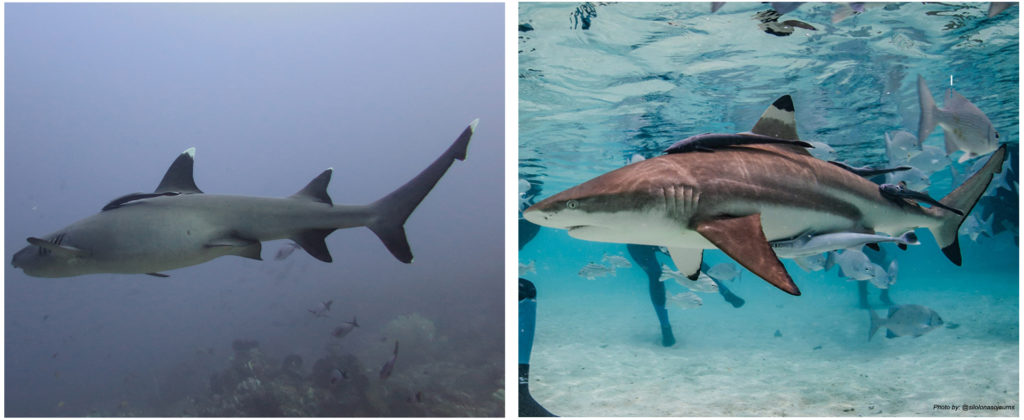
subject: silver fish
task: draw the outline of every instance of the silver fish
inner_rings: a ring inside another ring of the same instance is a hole
[[[723,262],[713,266],[706,271],[707,276],[719,281],[740,281],[741,271],[735,264]]]
[[[602,262],[607,263],[610,267],[617,268],[631,268],[632,264],[624,257],[619,255],[612,255],[604,254],[602,258]]]
[[[937,125],[941,126],[944,132],[946,153],[950,154],[958,150],[966,152],[958,159],[959,163],[994,152],[999,144],[999,135],[988,117],[976,106],[956,91],[950,88],[944,102],[944,108],[937,108],[933,97],[922,76],[918,75],[918,89],[921,114],[919,122],[918,139],[919,146],[928,137]]]
[[[598,277],[604,276],[610,274],[615,276],[615,268],[591,262],[582,268],[578,273],[578,275],[587,279],[588,280],[594,280]]]
[[[536,273],[535,261],[531,260],[528,264],[519,263],[519,276],[521,276],[532,273]]]
[[[934,310],[920,305],[902,305],[890,307],[886,318],[880,318],[873,310],[869,310],[871,323],[869,333],[869,342],[878,329],[885,327],[887,330],[886,338],[890,338],[902,336],[908,336],[918,337],[938,327],[943,325],[943,320]]]
[[[379,375],[380,380],[386,380],[391,374],[393,370],[395,363],[397,359],[399,344],[396,339],[393,355],[393,357],[384,364],[381,369]]]
[[[857,249],[847,249],[838,255],[835,259],[836,264],[838,264],[842,270],[844,276],[858,281],[869,280],[876,273],[872,266],[873,264],[864,253]]]
[[[807,256],[794,257],[793,261],[805,271],[810,272],[825,270],[829,270],[834,264],[835,252],[826,252],[828,253],[818,254]]]
[[[920,152],[918,145],[918,139],[913,134],[903,130],[886,132],[885,136],[886,154],[891,167],[905,163],[909,163],[911,157]]]
[[[894,242],[904,246],[920,244],[914,231],[909,231],[898,237],[850,232],[840,232],[817,235],[805,234],[790,240],[775,241],[769,242],[778,257],[785,258],[791,258],[815,255],[834,250],[853,248],[859,249],[866,244],[884,242]]]
[[[357,322],[356,317],[353,317],[353,320],[348,322],[343,323],[342,325],[337,327],[333,330],[332,335],[336,338],[342,338],[351,332],[355,328],[360,326]]]
[[[981,216],[977,213],[971,213],[960,227],[960,234],[969,236],[971,240],[977,242],[977,238],[982,235],[989,237],[993,237],[992,230],[992,226],[995,213],[990,214],[989,218],[984,221],[981,220]]]
[[[330,310],[332,303],[333,305],[333,300],[329,300],[321,303],[320,307],[313,309],[307,309],[307,311],[313,314],[316,318],[323,317],[329,317],[326,313]]]
[[[664,282],[669,280],[673,280],[677,283],[695,292],[708,293],[717,293],[719,289],[718,286],[711,277],[704,273],[700,273],[696,280],[691,280],[684,274],[678,271],[671,270],[667,265],[663,265],[660,281]]]
[[[677,306],[682,309],[693,309],[701,307],[703,302],[699,296],[692,292],[687,292],[683,293],[677,294],[668,293],[668,300]]]

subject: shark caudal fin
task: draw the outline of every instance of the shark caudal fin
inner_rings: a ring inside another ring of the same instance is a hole
[[[939,201],[944,205],[961,210],[963,214],[962,216],[936,206],[929,209],[935,214],[942,217],[942,221],[936,226],[930,228],[938,244],[949,260],[958,266],[962,264],[958,238],[958,229],[987,188],[995,173],[1001,172],[1003,162],[1005,158],[1007,148],[1005,144],[997,149],[982,168],[961,185]]]
[[[399,260],[405,263],[412,263],[413,257],[404,230],[404,223],[418,205],[432,189],[456,159],[465,160],[468,144],[478,123],[478,118],[470,124],[446,151],[429,166],[411,180],[391,193],[370,205],[374,214],[373,221],[367,225],[380,239],[392,254]]]

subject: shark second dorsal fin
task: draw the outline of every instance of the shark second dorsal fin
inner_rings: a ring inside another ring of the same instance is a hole
[[[311,200],[332,205],[333,203],[327,192],[327,187],[330,181],[333,170],[332,168],[328,168],[307,184],[303,189],[288,198]]]
[[[195,149],[194,147],[186,150],[176,158],[169,168],[158,186],[154,192],[158,194],[173,192],[184,194],[197,193],[203,193],[195,184],[193,176],[193,172]]]

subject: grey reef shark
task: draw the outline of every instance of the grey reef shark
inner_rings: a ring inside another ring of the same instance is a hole
[[[45,236],[28,238],[29,245],[14,254],[11,264],[32,277],[66,277],[96,273],[143,273],[163,277],[162,271],[200,264],[221,256],[232,255],[261,261],[261,241],[290,239],[315,258],[325,262],[333,261],[324,239],[335,230],[365,226],[374,232],[392,254],[402,263],[412,263],[413,256],[404,231],[405,221],[456,160],[465,160],[468,144],[479,120],[474,120],[443,154],[415,177],[383,198],[366,205],[335,205],[326,191],[333,169],[326,169],[298,192],[286,198],[275,198],[206,194],[197,187],[193,177],[195,148],[188,149],[173,162],[154,192],[129,194],[113,200],[98,213]]]
[[[695,280],[698,276],[704,249],[720,249],[747,269],[788,294],[801,295],[798,289],[769,242],[793,239],[810,232],[816,235],[840,232],[901,234],[919,227],[929,228],[944,253],[956,266],[961,264],[957,230],[1001,166],[1006,154],[1005,144],[996,150],[982,169],[940,201],[947,208],[962,209],[964,216],[938,206],[925,207],[907,198],[885,196],[876,184],[840,166],[812,157],[797,135],[792,98],[786,94],[768,108],[749,133],[713,135],[687,139],[668,148],[682,153],[669,153],[622,167],[549,197],[525,210],[522,216],[529,221],[542,226],[567,230],[571,237],[592,241],[666,246],[678,270]]]

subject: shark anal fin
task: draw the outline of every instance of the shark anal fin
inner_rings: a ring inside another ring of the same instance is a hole
[[[193,176],[194,159],[195,149],[189,148],[177,157],[168,169],[154,193],[176,192],[185,194],[192,193],[203,193],[195,184]]]
[[[229,237],[210,242],[205,246],[210,247],[226,247],[231,249],[227,254],[258,260],[262,260],[261,255],[261,251],[262,247],[260,241],[234,237]]]
[[[165,278],[169,277],[169,275],[161,273],[153,272],[149,272],[151,273],[144,273],[151,276]]]
[[[696,280],[699,276],[702,264],[702,258],[703,250],[694,248],[668,248],[671,257],[678,271],[686,276],[691,280]]]
[[[298,244],[308,253],[315,258],[328,263],[333,261],[325,242],[325,238],[336,229],[314,229],[304,231],[293,237],[291,239]]]
[[[715,219],[702,222],[696,226],[696,231],[725,253],[749,270],[783,291],[797,296],[801,293],[773,251],[763,232],[759,214],[755,213],[747,216]]]
[[[290,196],[290,198],[303,199],[334,205],[327,192],[327,187],[330,181],[334,169],[327,169],[311,181],[301,190],[297,193]]]

